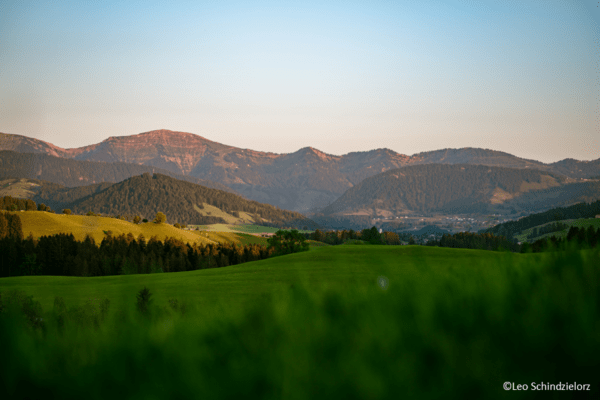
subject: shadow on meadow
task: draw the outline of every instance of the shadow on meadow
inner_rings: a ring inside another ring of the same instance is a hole
[[[152,302],[152,289],[142,288],[131,296],[130,309],[112,309],[108,300],[90,299],[82,305],[68,307],[60,297],[55,299],[53,310],[44,312],[35,300],[21,292],[2,292],[0,322],[2,385],[12,397],[35,397],[50,393],[59,398],[301,398],[371,398],[512,398],[597,396],[597,369],[600,356],[600,285],[599,252],[574,250],[545,254],[541,265],[526,256],[518,265],[498,263],[467,280],[464,276],[423,279],[416,276],[361,288],[313,290],[297,283],[281,294],[268,296],[241,312],[216,313],[171,299],[165,305]],[[531,383],[592,383],[591,392],[533,392]],[[528,391],[504,392],[504,381],[530,385]]]

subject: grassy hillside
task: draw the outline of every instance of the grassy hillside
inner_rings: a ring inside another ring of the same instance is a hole
[[[29,334],[16,320],[0,315],[1,383],[9,395],[36,399],[46,392],[61,398],[174,398],[253,398],[270,399],[391,398],[434,399],[443,398],[530,399],[532,382],[592,384],[591,398],[598,395],[596,368],[600,352],[599,318],[600,272],[597,263],[598,251],[574,251],[565,253],[517,254],[410,246],[393,247],[340,245],[226,268],[177,273],[90,278],[26,277],[0,278],[0,292],[6,305],[12,289],[21,289],[42,303],[46,334]],[[149,318],[133,315],[136,292],[146,285],[153,294]],[[504,392],[503,383],[530,384],[529,391]],[[96,299],[109,298],[108,318],[103,323]],[[54,296],[63,296],[66,307],[54,307]],[[177,305],[184,303],[191,307],[182,315]]]
[[[197,228],[202,231],[209,232],[225,232],[243,234],[254,235],[264,233],[275,233],[282,228],[277,228],[259,225],[251,224],[211,224],[209,225],[189,225],[189,227],[193,229]],[[298,231],[301,233],[310,233],[315,231],[309,230],[305,230],[299,229]]]
[[[580,228],[587,228],[591,226],[596,230],[600,228],[600,218],[586,218],[582,219],[577,219],[565,220],[557,221],[568,225],[568,228],[560,231],[552,232],[537,236],[532,239],[528,240],[527,237],[535,228],[541,228],[548,225],[552,224],[553,222],[548,223],[539,225],[535,227],[529,228],[523,231],[519,234],[514,236],[517,240],[523,242],[527,241],[531,242],[543,238],[548,238],[552,236],[556,236],[558,238],[566,238],[569,227],[574,226]]]
[[[131,233],[137,238],[141,233],[148,240],[155,235],[162,241],[166,236],[174,237],[188,243],[198,242],[202,243],[229,242],[241,243],[240,237],[234,233],[220,232],[203,232],[178,229],[167,223],[157,224],[150,222],[137,225],[126,221],[104,217],[57,214],[39,211],[24,211],[16,212],[21,218],[24,236],[27,237],[31,232],[35,238],[47,235],[52,235],[60,233],[73,233],[76,240],[83,240],[87,234],[94,238],[98,246],[105,235],[104,231],[112,231],[114,236]]]
[[[0,179],[0,197],[9,196],[17,198],[32,198],[35,194],[35,190],[39,185],[35,183],[31,182],[27,179]]]
[[[220,218],[225,221],[226,224],[237,224],[254,223],[254,218],[251,214],[244,212],[239,212],[239,218],[232,215],[214,206],[207,203],[202,203],[203,208],[200,208],[196,205],[193,206],[194,210],[198,212],[201,215],[207,217],[213,217]]]
[[[500,265],[503,259],[507,264],[527,259],[539,262],[542,254],[514,254],[462,249],[434,248],[418,246],[367,246],[341,245],[337,246],[324,246],[311,251],[223,268],[179,273],[86,278],[70,277],[21,277],[0,279],[0,290],[30,288],[29,292],[39,300],[44,308],[51,307],[54,296],[60,295],[77,303],[82,302],[89,297],[106,297],[116,306],[124,305],[123,301],[140,286],[146,285],[156,293],[158,302],[174,297],[199,304],[216,303],[223,301],[223,293],[227,293],[226,302],[232,304],[241,304],[250,298],[257,299],[267,293],[285,289],[293,284],[306,283],[317,291],[331,287],[341,288],[347,285],[358,287],[375,285],[378,275],[384,275],[397,284],[407,277],[418,277],[437,280],[442,280],[451,276],[466,277],[480,274],[482,268],[487,267],[487,274],[495,275],[500,272],[485,266]]]

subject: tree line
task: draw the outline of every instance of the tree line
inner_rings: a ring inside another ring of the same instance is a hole
[[[565,223],[560,222],[556,222],[540,227],[535,227],[532,231],[527,237],[527,239],[532,239],[539,236],[549,233],[565,230],[570,226]]]
[[[567,234],[566,238],[558,238],[554,235],[549,238],[543,238],[531,243],[523,243],[522,248],[522,252],[540,252],[563,247],[568,243],[572,243],[576,245],[580,248],[593,248],[600,245],[600,227],[596,231],[591,225],[587,228],[582,228],[571,226]]]
[[[34,201],[30,199],[15,198],[11,196],[5,196],[0,199],[0,210],[13,211],[42,211],[53,212],[51,208],[42,203],[36,205]]]
[[[329,230],[329,231],[318,229],[311,233],[306,234],[307,239],[318,241],[332,245],[337,245],[345,243],[352,240],[361,240],[373,244],[378,244],[397,245],[401,244],[401,235],[393,232],[384,231],[380,233],[374,225],[373,227],[360,230],[347,229],[339,230]],[[402,238],[408,240],[408,236],[402,235]]]
[[[34,238],[32,234],[24,239],[21,220],[18,214],[0,213],[0,277],[24,275],[97,276],[167,272],[176,272],[221,267],[265,259],[271,256],[287,254],[308,250],[308,244],[298,231],[279,231],[268,241],[269,247],[257,244],[239,245],[233,243],[201,244],[195,243],[191,245],[175,238],[166,237],[164,241],[160,241],[157,236],[152,236],[147,243],[143,233],[136,238],[132,233],[113,236],[111,231],[105,231],[106,235],[98,247],[93,238],[87,235],[83,241],[77,241],[72,234],[59,234]],[[154,223],[164,223],[167,216],[159,211],[154,219]]]
[[[0,212],[0,239],[8,238],[9,239],[19,239],[19,240],[23,238],[21,218],[17,215]]]
[[[408,242],[408,244],[417,244],[413,236],[409,233],[399,233],[385,231],[379,232],[375,226],[371,228],[358,231],[350,230],[324,231],[318,230],[306,236],[310,239],[333,245],[343,244],[351,240],[361,240],[371,244],[390,245],[399,245],[403,242]],[[497,251],[505,249],[517,252],[521,249],[520,245],[503,237],[499,237],[488,233],[484,234],[480,234],[468,232],[461,232],[453,235],[447,234],[442,235],[441,240],[431,240],[426,243],[427,246],[478,249]]]
[[[31,235],[23,240],[21,231],[21,236],[13,234],[0,238],[0,276],[33,275],[84,276],[105,276],[109,275],[188,271],[200,269],[224,267],[250,261],[262,260],[273,254],[275,250],[262,245],[252,244],[242,246],[231,243],[223,243],[202,245],[195,243],[191,245],[175,238],[166,238],[161,242],[155,235],[147,241],[142,235],[136,238],[132,233],[116,236],[106,235],[99,247],[89,235],[82,241],[77,241],[72,234],[57,234],[36,239]]]
[[[435,240],[430,241],[425,245],[432,246],[455,248],[477,249],[495,251],[509,250],[513,252],[521,252],[521,245],[502,236],[497,236],[490,233],[485,233],[481,234],[470,232],[460,232],[455,234],[443,234],[439,241]]]

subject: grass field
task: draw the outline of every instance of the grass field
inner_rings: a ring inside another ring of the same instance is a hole
[[[522,242],[529,241],[533,241],[544,238],[548,238],[552,236],[556,236],[558,238],[566,238],[568,232],[568,228],[564,230],[544,234],[536,237],[531,240],[528,240],[527,237],[535,228],[535,227],[524,230],[521,234],[513,236]],[[600,228],[600,218],[592,218],[588,219],[573,219],[557,221],[568,225],[568,227],[575,226],[579,228],[588,228],[589,226],[593,226],[595,230]],[[541,227],[554,223],[554,221],[549,223],[537,226],[538,230]]]
[[[217,207],[211,205],[203,202],[203,209],[202,209],[195,205],[194,208],[200,215],[207,216],[220,217],[224,219],[228,224],[239,224],[250,223],[255,222],[251,215],[245,212],[239,212],[240,218],[237,218],[223,211]]]
[[[261,245],[268,246],[267,238],[259,237],[254,235],[242,233],[236,233],[236,235],[239,239],[239,240],[242,245],[251,244],[257,244]]]
[[[232,226],[229,228],[233,230],[233,231],[245,233],[273,233],[277,232],[280,228],[267,227],[258,225],[246,224],[247,225],[242,225]]]
[[[250,224],[213,224],[209,225],[189,225],[189,227],[195,229],[196,227],[203,231],[216,232],[227,232],[234,233],[236,232],[249,234],[270,233],[274,233],[281,229],[279,228],[269,227],[265,226]],[[314,232],[309,230],[299,230],[300,233],[309,233]]]
[[[73,233],[76,240],[83,240],[88,233],[95,241],[98,246],[105,236],[104,231],[113,231],[113,236],[131,233],[137,238],[141,233],[148,240],[155,235],[162,241],[166,236],[176,238],[188,243],[200,243],[204,244],[220,242],[229,242],[240,243],[240,244],[253,241],[232,231],[214,231],[204,232],[178,229],[167,223],[157,224],[152,222],[137,224],[113,218],[103,217],[57,214],[39,211],[14,212],[21,217],[23,234],[26,238],[31,232],[37,238],[46,235],[52,235],[60,233]],[[262,243],[260,240],[252,243]]]
[[[15,319],[0,317],[1,382],[9,394],[36,398],[47,392],[61,398],[288,398],[299,399],[330,398],[382,399],[387,398],[529,398],[540,396],[553,398],[556,392],[532,392],[531,382],[572,382],[592,384],[592,396],[598,395],[597,369],[600,352],[600,271],[598,250],[520,254],[415,246],[340,245],[315,248],[311,251],[223,268],[177,273],[85,278],[63,277],[20,277],[0,279],[0,291],[5,302],[11,290],[21,290],[40,301],[46,323],[45,334],[24,327]],[[94,314],[92,298],[110,299],[108,319],[97,327],[85,323],[84,310]],[[154,294],[149,317],[138,316],[133,308],[136,294],[145,285]],[[177,299],[193,308],[184,315],[169,307],[168,299]],[[53,308],[55,295],[63,297],[71,311],[63,315]],[[529,391],[504,392],[503,383],[529,384]],[[562,392],[560,398],[571,397],[582,392]],[[63,329],[58,321],[65,317]]]

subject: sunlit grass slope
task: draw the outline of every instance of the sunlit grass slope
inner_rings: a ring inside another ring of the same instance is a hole
[[[0,315],[0,383],[11,397],[40,398],[49,393],[58,398],[119,398],[402,399],[462,398],[467,399],[598,398],[597,367],[600,356],[600,254],[595,250],[554,253],[518,254],[412,246],[361,246],[341,245],[219,269],[166,274],[88,278],[34,277],[1,278],[0,287],[4,300],[11,289],[22,289],[42,302],[46,324],[44,333],[32,333],[7,317]],[[60,314],[52,305],[54,296],[63,296],[67,306],[79,306],[92,297],[110,299],[109,318],[97,327],[85,315],[95,312],[92,305]],[[532,382],[592,384],[592,392],[533,392]],[[132,315],[136,294],[145,285],[154,293],[150,317]],[[166,305],[170,297],[197,307],[183,316]],[[527,391],[504,391],[504,382],[530,385]]]
[[[239,212],[240,218],[236,218],[236,217],[223,211],[217,207],[211,205],[206,203],[203,203],[204,208],[202,209],[195,205],[194,208],[200,215],[207,216],[220,217],[224,219],[228,224],[235,224],[250,223],[255,222],[251,215],[245,212]]]
[[[83,240],[88,233],[99,244],[105,236],[104,231],[112,231],[113,236],[131,233],[137,238],[141,233],[148,240],[155,235],[162,241],[166,237],[174,237],[188,243],[201,243],[230,242],[241,243],[240,238],[235,233],[215,232],[208,232],[202,233],[195,231],[178,229],[167,223],[157,224],[152,222],[137,224],[113,218],[105,217],[73,215],[57,214],[39,211],[14,212],[21,217],[23,233],[26,238],[31,232],[35,238],[47,235],[52,235],[60,233],[72,233],[76,240]]]

